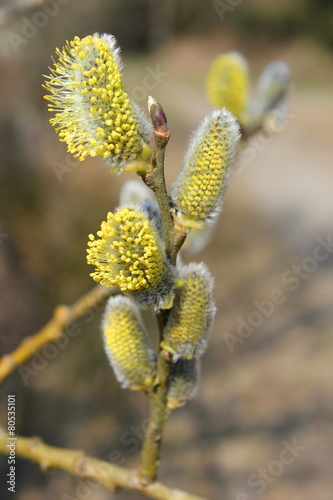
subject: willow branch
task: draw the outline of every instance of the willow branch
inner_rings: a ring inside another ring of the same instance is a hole
[[[170,133],[162,106],[152,99],[150,100],[154,102],[150,106],[150,113],[154,128],[154,148],[152,160],[152,171],[142,177],[147,186],[154,192],[160,209],[161,218],[165,243],[166,254],[172,264],[175,265],[177,254],[186,237],[186,233],[176,230],[170,206],[169,199],[165,183],[164,166],[165,151],[170,137]]]
[[[245,125],[243,125],[239,123],[241,131],[241,137],[240,144],[244,145],[254,136],[259,132],[263,130],[263,117],[260,116],[255,118],[249,123]]]
[[[170,488],[158,482],[155,482],[145,486],[140,484],[135,471],[111,464],[86,455],[81,450],[69,450],[46,445],[38,438],[28,438],[20,436],[16,436],[16,441],[9,437],[10,441],[15,443],[15,452],[17,456],[31,460],[39,463],[43,470],[47,470],[55,468],[64,470],[76,476],[87,479],[93,479],[108,489],[109,491],[114,492],[120,487],[135,492],[144,494],[149,498],[160,500],[205,500],[204,498],[193,495],[177,489]],[[9,452],[7,435],[4,429],[0,429],[0,452],[7,455]]]
[[[141,454],[141,459],[139,469],[139,476],[142,483],[147,484],[152,481],[156,481],[160,459],[160,454],[164,425],[170,413],[167,407],[167,397],[168,381],[170,369],[171,358],[168,352],[161,350],[159,354],[157,371],[159,383],[153,392],[149,394],[150,402],[150,417],[142,447]]]
[[[11,353],[4,356],[0,359],[0,383],[6,379],[18,366],[24,363],[28,360],[47,343],[56,341],[62,337],[64,329],[74,321],[83,316],[90,310],[94,308],[104,301],[107,297],[115,292],[114,288],[111,289],[98,285],[91,290],[77,301],[71,306],[60,305],[55,310],[53,316],[50,321],[33,336],[24,338],[20,345]]]
[[[164,237],[166,254],[171,264],[175,265],[178,252],[187,235],[175,226],[165,182],[164,167],[165,150],[170,137],[170,133],[167,123],[167,119],[162,106],[150,97],[148,101],[150,115],[154,130],[154,146],[151,164],[152,168],[150,172],[142,176],[144,182],[155,194],[159,206]],[[142,447],[139,474],[142,484],[147,484],[156,480],[160,459],[160,452],[164,425],[169,413],[167,409],[167,394],[171,360],[170,354],[161,349],[158,356],[157,377],[158,383],[149,394],[150,402],[149,422]],[[161,341],[168,315],[168,311],[161,311],[157,316]]]
[[[164,173],[164,163],[165,149],[170,136],[168,128],[163,134],[155,132],[155,149],[152,160],[153,170],[142,178],[149,188],[151,188],[155,195],[160,208],[161,219],[166,247],[167,256],[171,259],[172,252],[173,232],[173,221],[170,209],[167,191],[166,189]]]

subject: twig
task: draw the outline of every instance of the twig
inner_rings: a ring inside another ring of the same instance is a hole
[[[146,184],[154,193],[159,205],[163,230],[165,243],[166,254],[172,264],[175,264],[176,260],[177,254],[186,237],[186,233],[177,231],[175,227],[173,217],[170,208],[170,204],[165,182],[164,167],[165,150],[170,137],[170,133],[162,106],[151,99],[150,112],[151,117],[154,127],[154,136],[155,146],[152,161],[153,171],[143,176],[143,180]]]
[[[170,133],[167,123],[167,119],[162,106],[150,97],[148,101],[151,119],[154,129],[154,147],[152,159],[152,170],[142,177],[147,186],[154,191],[159,206],[164,237],[166,254],[170,262],[175,265],[178,251],[187,236],[176,228],[172,214],[165,182],[164,167],[165,150],[170,137]],[[139,477],[142,484],[146,485],[156,480],[160,459],[160,452],[164,425],[169,414],[167,407],[167,395],[171,358],[170,354],[160,349],[158,358],[157,375],[158,384],[149,394],[150,402],[149,421],[141,451],[141,459],[139,469]],[[164,327],[168,317],[168,311],[161,311],[157,316],[161,341],[163,337]]]
[[[153,392],[149,393],[150,403],[150,417],[142,447],[141,454],[141,460],[139,470],[139,476],[142,483],[147,484],[152,481],[156,480],[160,459],[160,452],[164,425],[170,413],[167,408],[167,393],[171,359],[168,352],[161,350],[159,354],[157,371],[159,383]]]
[[[71,306],[60,305],[55,310],[52,318],[44,327],[31,337],[24,338],[20,345],[10,354],[3,356],[0,360],[0,383],[4,381],[18,366],[24,363],[34,355],[36,351],[40,350],[47,343],[56,341],[62,337],[64,328],[78,318],[83,316],[91,309],[95,307],[106,299],[110,295],[115,293],[115,287],[111,289],[98,285],[91,290],[77,301]]]
[[[86,455],[81,450],[71,450],[54,447],[46,445],[38,438],[28,438],[16,435],[15,450],[17,456],[29,459],[40,464],[43,470],[48,470],[54,468],[62,469],[78,477],[95,480],[102,485],[106,487],[109,491],[114,492],[120,487],[135,492],[145,494],[147,497],[158,500],[207,500],[202,497],[196,496],[177,489],[170,488],[159,482],[154,482],[147,485],[142,485],[138,480],[136,472],[133,470],[117,466]],[[0,428],[0,452],[7,455],[9,452],[7,436],[5,430]]]

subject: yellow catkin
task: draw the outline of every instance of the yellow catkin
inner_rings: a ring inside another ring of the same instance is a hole
[[[116,376],[122,387],[137,390],[141,389],[146,390],[150,388],[153,384],[156,371],[156,356],[150,344],[146,333],[142,325],[139,313],[136,306],[129,298],[122,296],[118,296],[110,298],[107,304],[103,322],[103,336],[105,351]]]
[[[58,57],[44,86],[51,94],[44,97],[49,101],[49,110],[56,113],[50,121],[54,126],[61,140],[67,144],[69,152],[80,160],[84,160],[88,156],[102,156],[111,170],[118,172],[127,164],[143,160],[148,160],[150,153],[150,149],[148,145],[150,133],[150,126],[136,106],[130,99],[124,88],[122,80],[120,55],[114,38],[110,35],[100,35],[96,34],[82,39],[75,37],[73,41],[67,42],[64,48],[56,51]]]
[[[169,384],[167,398],[167,407],[172,410],[185,405],[190,400],[194,397],[197,391],[198,383],[198,360],[192,359],[179,358],[171,367],[169,379]]]
[[[207,339],[215,313],[215,307],[212,295],[213,280],[208,270],[204,264],[191,263],[180,271],[180,277],[183,283],[182,285],[176,292],[174,303],[169,315],[161,346],[173,354],[176,361],[180,356],[188,359],[197,358],[203,353],[206,347]]]
[[[247,109],[249,89],[249,79],[247,63],[239,53],[235,52],[228,53],[219,55],[213,62],[207,77],[207,94],[208,98],[215,108],[219,108],[226,107],[230,111],[240,120]]]
[[[224,108],[214,111],[204,119],[194,134],[190,143],[183,167],[178,176],[172,190],[171,196],[177,208],[180,212],[180,217],[185,227],[202,227],[205,222],[209,222],[215,218],[221,208],[222,198],[228,184],[235,153],[237,142],[239,138],[239,128],[235,118],[229,111]]]
[[[125,293],[130,293],[143,305],[151,304],[157,306],[168,300],[173,288],[173,272],[167,262],[162,242],[147,214],[138,205],[120,207],[115,213],[108,212],[107,221],[102,221],[101,228],[97,233],[98,239],[93,235],[89,235],[87,254],[87,262],[97,268],[91,275],[94,280],[108,287],[116,285]]]

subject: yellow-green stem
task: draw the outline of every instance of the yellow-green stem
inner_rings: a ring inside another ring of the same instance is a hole
[[[163,109],[158,103],[154,103],[150,109],[153,125],[155,129],[154,135],[155,145],[152,161],[152,171],[143,177],[144,182],[154,191],[159,206],[164,236],[166,254],[171,264],[175,265],[178,252],[187,235],[175,229],[174,220],[170,207],[168,195],[165,182],[164,167],[165,150],[169,140],[170,134]],[[150,409],[149,422],[142,448],[139,470],[139,476],[143,485],[156,480],[160,459],[160,452],[164,425],[169,413],[167,409],[167,395],[171,358],[168,352],[161,350],[158,357],[157,378],[157,384],[154,389],[149,395],[150,401]],[[168,311],[161,311],[157,316],[160,333],[160,341],[163,337],[163,332],[168,316]]]

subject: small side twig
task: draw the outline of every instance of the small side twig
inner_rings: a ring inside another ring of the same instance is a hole
[[[63,334],[63,330],[71,323],[80,317],[84,316],[91,309],[95,307],[102,302],[113,293],[115,293],[115,288],[109,289],[98,284],[91,290],[77,301],[71,306],[60,305],[55,310],[53,316],[50,321],[33,336],[24,338],[20,345],[11,353],[0,358],[0,383],[4,381],[18,366],[24,363],[28,360],[39,350],[46,344],[60,339]]]

